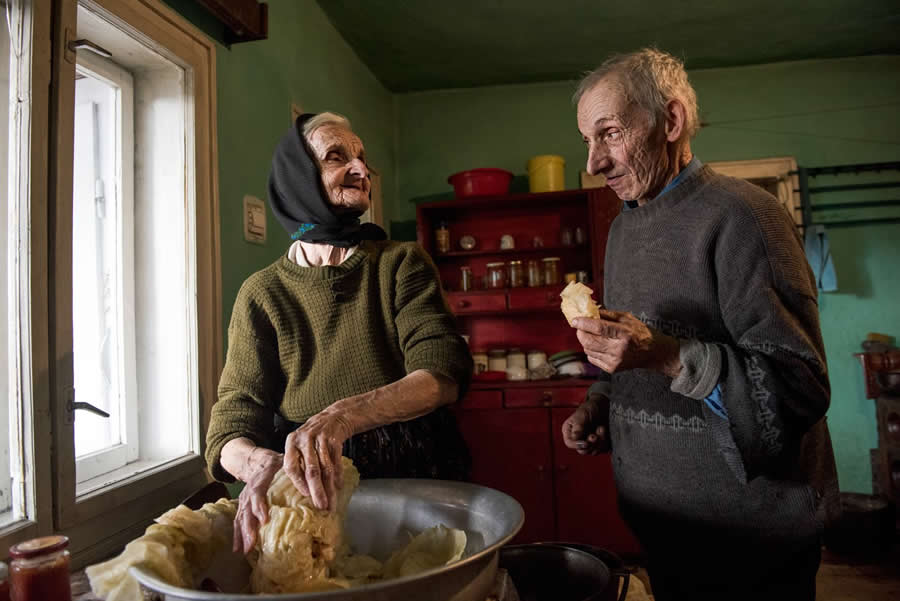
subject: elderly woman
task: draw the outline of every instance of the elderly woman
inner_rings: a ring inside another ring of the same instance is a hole
[[[442,297],[436,269],[425,252],[414,243],[390,242],[378,226],[360,223],[359,216],[369,207],[370,181],[363,144],[344,117],[331,113],[301,116],[275,149],[268,193],[273,212],[295,240],[283,257],[247,279],[236,297],[230,325],[228,353],[208,431],[206,457],[211,474],[220,481],[244,481],[235,524],[235,549],[252,550],[260,523],[267,519],[266,492],[276,471],[283,467],[298,489],[324,510],[330,506],[341,483],[341,454],[351,457],[363,477],[419,477],[466,479],[469,456],[448,406],[462,395],[471,377],[472,360]]]

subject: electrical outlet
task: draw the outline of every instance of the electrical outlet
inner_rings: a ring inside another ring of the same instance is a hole
[[[266,241],[266,211],[264,202],[256,197],[249,195],[245,195],[243,200],[244,226],[244,239],[249,242],[263,245]]]

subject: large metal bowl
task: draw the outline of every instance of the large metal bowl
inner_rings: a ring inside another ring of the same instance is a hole
[[[232,593],[212,593],[171,586],[140,567],[130,568],[144,590],[166,601],[244,601],[251,600],[308,601],[402,601],[484,601],[496,577],[498,550],[518,532],[524,521],[524,513],[520,504],[510,496],[490,488],[461,482],[414,479],[375,479],[362,481],[350,501],[346,522],[346,531],[354,551],[384,560],[395,550],[409,541],[410,535],[439,524],[466,531],[467,545],[463,558],[458,562],[409,577],[390,580],[344,590],[297,594],[255,595]],[[243,556],[227,552],[216,558],[209,574],[225,590],[240,590],[247,581],[249,569]]]

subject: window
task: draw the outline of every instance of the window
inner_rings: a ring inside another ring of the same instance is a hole
[[[0,128],[0,177],[4,189],[0,226],[6,234],[0,253],[0,390],[6,403],[0,411],[0,549],[22,539],[58,532],[68,534],[76,567],[103,558],[145,527],[147,520],[168,509],[205,482],[201,443],[223,361],[220,288],[215,112],[215,57],[213,44],[158,0],[0,0],[0,85],[9,108]]]
[[[47,383],[46,304],[46,206],[48,113],[50,69],[48,64],[33,57],[47,57],[50,51],[50,10],[45,4],[26,0],[0,0],[0,89],[7,110],[0,120],[0,196],[3,200],[0,222],[4,235],[0,251],[0,397],[4,402],[0,411],[0,548],[15,540],[47,532],[52,528],[49,454],[39,451],[50,446],[49,399]]]
[[[50,336],[51,355],[62,358],[51,368],[56,414],[55,528],[87,544],[105,536],[105,547],[120,545],[128,529],[172,506],[205,481],[202,438],[222,363],[221,313],[215,159],[214,46],[158,0],[56,0],[61,3],[69,60],[58,61],[57,155],[51,278],[53,326]]]
[[[73,276],[73,341],[75,405],[76,413],[74,427],[77,483],[81,485],[137,461],[139,454],[138,421],[139,410],[136,391],[134,288],[133,83],[131,74],[111,61],[82,53],[77,60],[75,90],[73,188]]]

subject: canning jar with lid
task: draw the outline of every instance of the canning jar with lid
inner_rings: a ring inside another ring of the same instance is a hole
[[[67,549],[69,538],[59,535],[54,535],[32,539],[12,546],[9,551],[11,559],[9,580],[13,601],[71,601],[70,574],[70,555]]]
[[[486,275],[486,287],[492,289],[501,289],[506,287],[506,277],[505,262],[491,262],[486,265],[487,272]]]
[[[559,266],[560,262],[560,257],[547,257],[543,259],[542,258],[544,278],[544,284],[548,286],[560,284]]]
[[[514,349],[510,349],[507,355],[507,369],[511,367],[526,368],[526,357],[524,353],[517,348],[512,348]]]
[[[493,349],[488,352],[488,371],[506,371],[507,363],[506,351],[502,349]]]
[[[524,265],[521,260],[511,260],[509,263],[509,287],[521,287],[525,285],[525,274]]]
[[[538,287],[543,285],[543,273],[540,265],[538,261],[533,259],[527,261],[527,269],[528,287]]]

